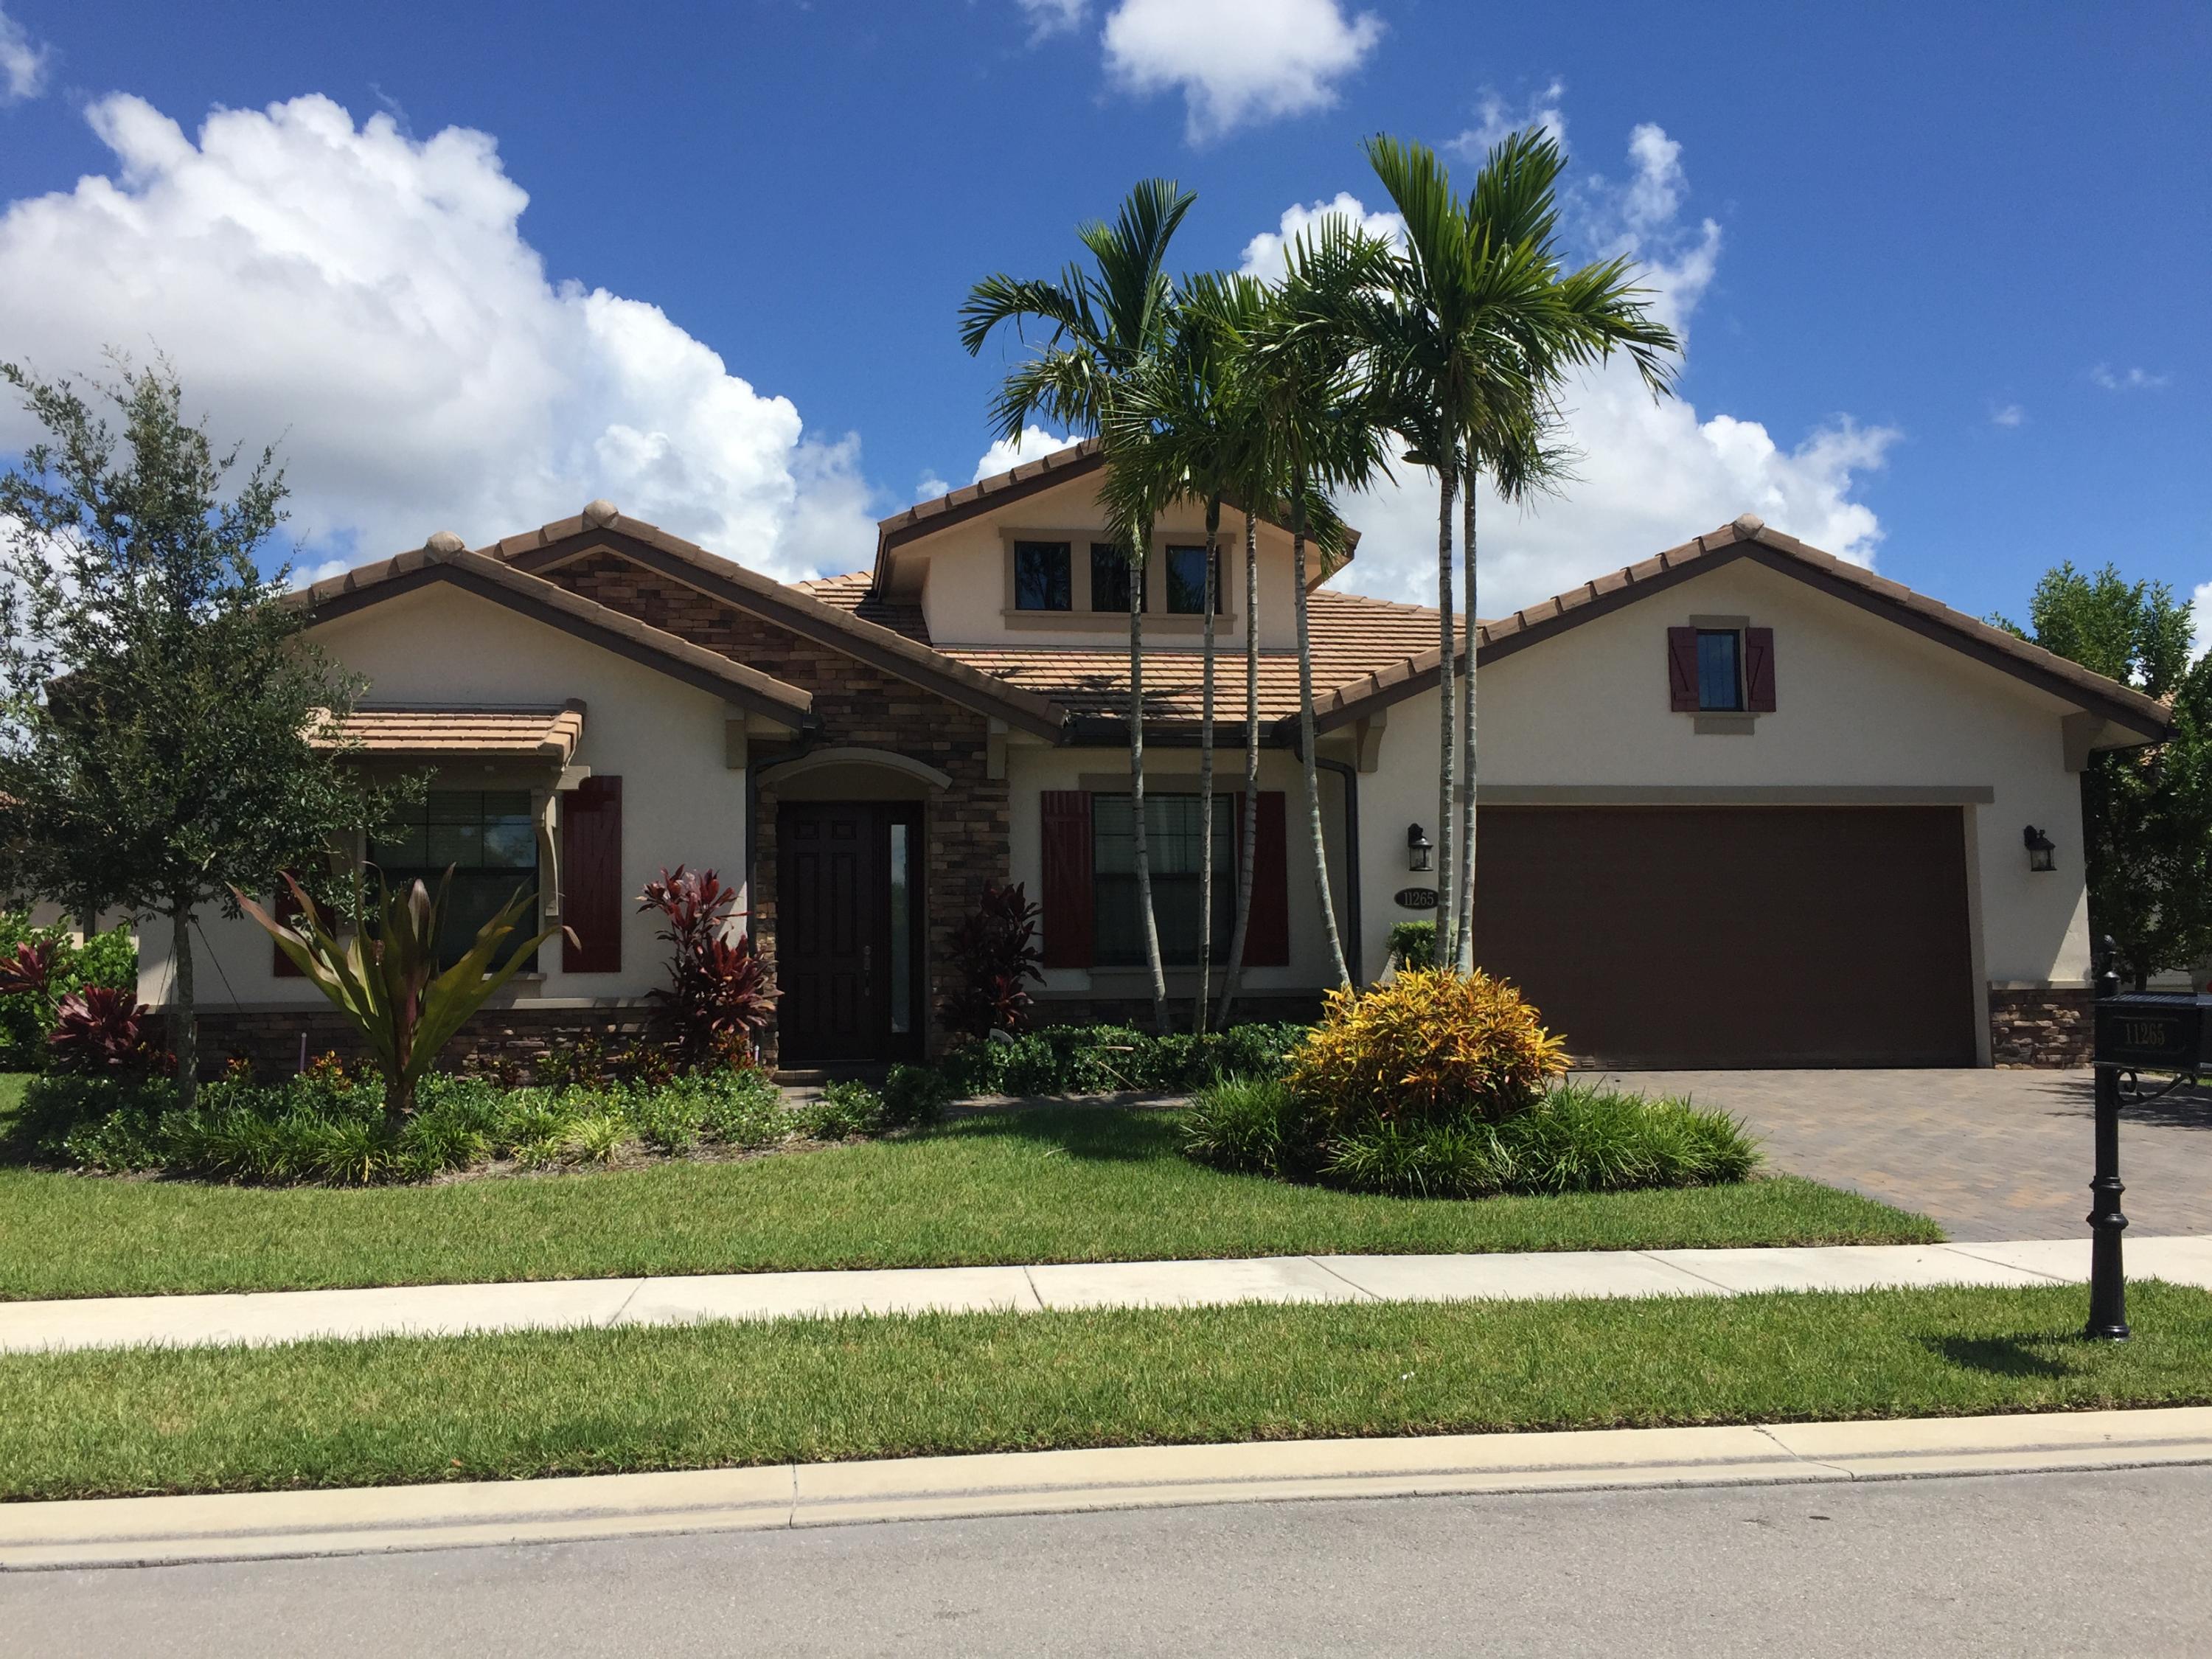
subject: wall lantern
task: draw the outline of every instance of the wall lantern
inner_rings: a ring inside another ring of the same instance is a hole
[[[1416,823],[1409,827],[1407,836],[1407,869],[1413,872],[1425,872],[1431,869],[1433,844],[1420,825]]]
[[[2023,830],[2023,841],[2028,854],[2031,872],[2047,872],[2055,870],[2054,843],[2043,831],[2030,824]]]

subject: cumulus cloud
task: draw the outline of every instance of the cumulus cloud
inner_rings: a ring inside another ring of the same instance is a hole
[[[2090,368],[2089,376],[2095,384],[2108,391],[2154,390],[2167,386],[2172,377],[2167,374],[2152,374],[2139,367],[2131,367],[2124,371],[2115,371],[2108,363],[2100,363]]]
[[[2193,591],[2191,599],[2192,641],[2191,658],[2202,658],[2212,646],[2212,581],[2197,585]]]
[[[31,39],[21,25],[0,10],[0,106],[36,97],[44,90],[50,64],[50,49]]]
[[[1511,111],[1500,94],[1486,87],[1477,99],[1475,124],[1440,147],[1462,158],[1480,162],[1494,145],[1510,134],[1534,127],[1542,128],[1564,149],[1566,145],[1566,125],[1562,106],[1565,82],[1556,77],[1540,91],[1531,95],[1519,113]]]
[[[1030,24],[1030,40],[1034,43],[1060,33],[1073,32],[1081,26],[1088,13],[1088,0],[1018,0],[1020,9]]]
[[[1017,439],[1001,439],[993,443],[977,461],[970,482],[980,482],[1079,442],[1075,434],[1055,435],[1040,427],[1028,426]]]
[[[1250,123],[1311,112],[1334,104],[1338,82],[1358,68],[1382,37],[1383,25],[1370,13],[1347,17],[1338,0],[1121,0],[1106,21],[1103,36],[1107,70],[1115,84],[1139,94],[1180,89],[1186,101],[1188,137],[1198,143]]]
[[[166,353],[216,434],[281,440],[295,518],[318,562],[372,557],[420,544],[431,531],[452,528],[474,545],[569,514],[596,495],[767,574],[787,578],[862,563],[873,539],[854,440],[817,437],[787,398],[762,394],[654,306],[550,276],[518,225],[528,197],[506,173],[490,136],[456,127],[416,141],[385,113],[361,124],[322,95],[210,116],[195,139],[142,99],[115,94],[90,106],[89,123],[115,158],[112,176],[87,175],[72,191],[14,201],[0,218],[0,354],[52,374],[98,367],[105,347]],[[0,407],[0,447],[18,446],[31,435],[19,410]]]
[[[1722,525],[1747,509],[1819,548],[1870,565],[1883,533],[1876,515],[1856,494],[1866,473],[1880,467],[1899,433],[1839,415],[1793,444],[1780,442],[1759,421],[1723,410],[1703,415],[1686,398],[1655,402],[1626,361],[1615,360],[1567,387],[1564,398],[1574,473],[1558,494],[1516,507],[1486,492],[1481,517],[1481,614],[1498,617]],[[1649,263],[1655,310],[1683,332],[1717,270],[1722,234],[1712,220],[1686,221],[1688,191],[1679,146],[1656,126],[1639,126],[1631,137],[1625,176],[1587,178],[1573,189],[1567,217],[1579,256],[1628,252]],[[1400,477],[1346,501],[1346,515],[1364,532],[1358,557],[1340,583],[1381,597],[1433,602],[1436,495],[1429,476],[1401,467]],[[1370,217],[1357,198],[1342,196],[1326,210]]]
[[[1370,234],[1401,246],[1406,235],[1403,217],[1392,211],[1369,212],[1349,191],[1341,191],[1331,201],[1292,205],[1283,212],[1276,232],[1261,232],[1249,240],[1242,252],[1242,273],[1267,279],[1280,278],[1286,271],[1288,248],[1322,219],[1342,219]]]
[[[1992,424],[2007,428],[2015,428],[2026,424],[2027,416],[2023,407],[2018,404],[2013,403],[1992,408],[1990,417]]]

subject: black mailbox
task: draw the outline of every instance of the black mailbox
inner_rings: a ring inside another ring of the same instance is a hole
[[[2186,993],[2136,992],[2101,998],[2094,1005],[2094,1060],[2099,1066],[2186,1073],[2212,1070],[2212,996]]]

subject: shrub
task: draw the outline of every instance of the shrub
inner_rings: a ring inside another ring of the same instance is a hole
[[[1338,1132],[1379,1123],[1450,1123],[1472,1116],[1496,1122],[1532,1104],[1548,1079],[1565,1070],[1563,1040],[1543,1030],[1534,1010],[1510,984],[1484,975],[1416,969],[1361,994],[1344,988],[1328,994],[1322,1020],[1289,1055],[1285,1074],[1292,1089]]]
[[[109,987],[91,984],[59,998],[46,1047],[53,1069],[69,1074],[143,1078],[173,1073],[176,1057],[156,1046],[145,1030],[150,1010],[131,994]]]
[[[964,921],[953,942],[953,964],[963,983],[943,1004],[939,1019],[948,1032],[981,1039],[997,1030],[1017,1034],[1029,1028],[1031,1000],[1026,985],[1042,982],[1042,952],[1034,940],[1041,908],[1027,900],[1022,883],[1004,886],[993,882],[986,884],[978,910]]]
[[[1389,951],[1401,972],[1436,968],[1437,923],[1433,921],[1407,921],[1395,924],[1389,936]]]
[[[33,927],[27,913],[0,911],[0,1071],[40,1071],[49,1062],[46,1043],[60,1000],[72,992],[98,985],[125,993],[135,991],[137,976],[137,946],[127,927],[94,934],[79,945],[64,927]]]
[[[1183,1151],[1192,1159],[1230,1172],[1259,1174],[1284,1178],[1304,1178],[1313,1174],[1316,1139],[1310,1119],[1295,1095],[1279,1079],[1231,1077],[1206,1086],[1193,1095],[1182,1127]]]
[[[664,867],[659,879],[647,884],[641,896],[641,909],[659,910],[665,924],[657,936],[672,945],[669,988],[652,990],[657,1021],[679,1066],[688,1070],[708,1064],[736,1038],[750,1049],[752,1035],[773,1016],[775,994],[771,972],[747,933],[732,943],[726,936],[729,924],[743,913],[735,910],[737,890],[723,884],[714,869],[690,872],[680,864],[672,873]]]
[[[953,1097],[981,1094],[1039,1095],[1140,1091],[1183,1092],[1232,1075],[1273,1076],[1281,1071],[1284,1055],[1305,1030],[1296,1025],[1256,1024],[1233,1027],[1228,1032],[1156,1036],[1126,1027],[1053,1025],[1038,1028],[1016,1037],[999,1036],[960,1046],[943,1059],[937,1066]]]
[[[902,1127],[930,1123],[942,1117],[953,1096],[952,1085],[940,1072],[929,1066],[901,1064],[891,1066],[881,1091],[883,1120],[887,1127]]]
[[[828,1085],[818,1097],[797,1108],[797,1115],[808,1133],[821,1139],[841,1139],[869,1133],[880,1124],[884,1103],[876,1091],[858,1082],[842,1081]]]

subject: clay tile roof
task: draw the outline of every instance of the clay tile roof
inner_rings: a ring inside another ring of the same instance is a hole
[[[918,600],[891,598],[874,592],[869,572],[864,571],[797,582],[793,586],[833,607],[863,621],[872,623],[926,647],[933,644],[921,605]]]
[[[576,699],[560,706],[445,708],[360,706],[337,727],[326,726],[317,739],[332,747],[340,739],[371,754],[404,756],[479,756],[541,760],[563,766],[572,760],[583,731],[586,705]]]

